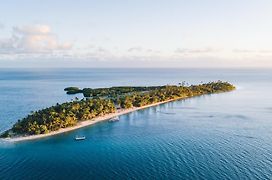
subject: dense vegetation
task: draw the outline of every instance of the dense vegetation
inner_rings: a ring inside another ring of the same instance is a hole
[[[45,134],[49,132],[76,125],[80,121],[92,119],[96,117],[115,112],[117,108],[125,108],[138,107],[164,101],[201,95],[214,93],[225,92],[235,89],[235,87],[229,83],[220,81],[203,84],[187,86],[181,85],[178,86],[174,85],[161,86],[141,87],[123,87],[101,88],[95,89],[85,88],[89,98],[60,104],[34,112],[16,123],[12,128],[1,135],[1,137],[7,137],[13,135],[22,135]],[[74,91],[80,91],[85,92],[75,87],[70,87],[65,89],[67,92]]]
[[[162,87],[160,86],[139,87],[123,86],[122,86],[120,87],[101,88],[91,89],[93,88],[84,88],[81,90],[80,88],[76,87],[68,87],[63,90],[66,91],[67,94],[72,94],[83,93],[84,97],[95,97],[93,98],[106,96],[109,97],[116,98],[117,96],[123,94],[121,95],[137,92],[148,91],[160,88]]]
[[[66,91],[67,94],[73,94],[82,93],[82,90],[77,87],[68,87],[63,90]]]

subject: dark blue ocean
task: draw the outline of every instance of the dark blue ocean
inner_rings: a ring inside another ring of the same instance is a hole
[[[175,84],[185,81],[190,84],[220,80],[226,80],[236,85],[237,90],[227,93],[209,95],[173,102],[124,115],[120,117],[120,121],[115,123],[103,122],[71,132],[33,141],[17,143],[11,143],[0,141],[0,180],[59,179],[153,179],[272,179],[272,71],[263,69],[143,69],[0,69],[0,133],[9,128],[12,124],[32,111],[59,103],[69,101],[76,96],[66,95],[63,89],[68,86],[91,87],[105,87],[127,85],[137,86]],[[77,135],[85,135],[87,139],[79,142],[72,139]]]

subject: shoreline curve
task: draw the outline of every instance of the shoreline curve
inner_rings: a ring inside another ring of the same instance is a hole
[[[20,136],[9,138],[3,138],[2,140],[10,142],[19,142],[33,140],[48,137],[60,134],[78,129],[95,124],[99,122],[105,121],[110,119],[114,117],[123,115],[136,111],[159,105],[178,100],[189,98],[187,97],[179,97],[181,98],[177,98],[164,101],[151,104],[139,107],[135,107],[127,109],[120,109],[118,110],[114,113],[112,113],[97,117],[93,119],[80,122],[76,125],[71,127],[64,128],[58,129],[60,130],[50,132],[46,134],[33,135],[25,136]]]

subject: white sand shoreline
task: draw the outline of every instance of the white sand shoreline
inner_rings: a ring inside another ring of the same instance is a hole
[[[185,97],[183,98],[178,98],[160,102],[144,106],[140,107],[135,107],[128,109],[122,109],[118,110],[114,113],[109,114],[102,116],[94,118],[94,119],[83,121],[77,124],[76,126],[64,128],[45,134],[34,135],[26,136],[21,136],[8,138],[4,138],[3,140],[11,142],[17,142],[31,140],[48,137],[51,136],[71,131],[97,123],[103,121],[108,120],[114,117],[130,113],[131,112],[132,112],[150,107],[156,106],[162,104],[180,99],[182,99],[187,98]]]

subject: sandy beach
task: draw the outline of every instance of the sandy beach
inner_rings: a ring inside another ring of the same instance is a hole
[[[17,142],[31,140],[47,137],[59,134],[66,132],[71,131],[97,123],[103,121],[108,120],[114,117],[130,113],[131,112],[143,109],[150,107],[155,106],[162,104],[180,99],[185,99],[183,98],[175,98],[177,99],[173,99],[156,103],[140,107],[135,107],[128,109],[122,109],[118,110],[114,113],[109,114],[102,116],[97,117],[93,119],[79,122],[76,126],[59,129],[59,130],[45,134],[34,135],[28,136],[21,136],[8,138],[2,139],[11,142]]]

